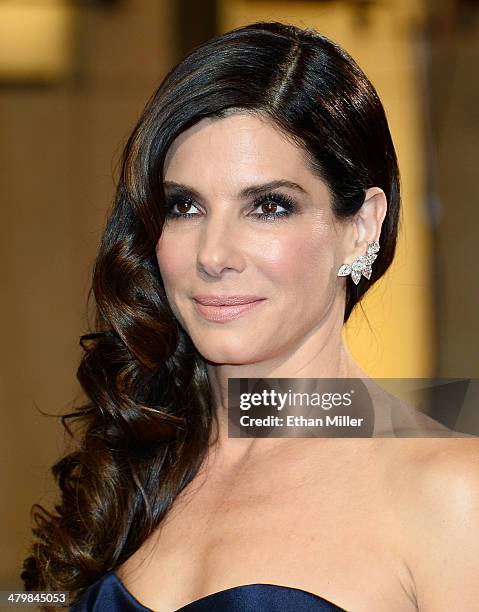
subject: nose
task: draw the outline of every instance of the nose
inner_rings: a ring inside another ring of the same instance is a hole
[[[204,222],[201,227],[197,255],[197,263],[199,271],[212,276],[220,276],[225,270],[230,269],[241,271],[244,266],[244,260],[241,251],[239,229],[229,213],[223,210],[224,214],[215,216],[213,213]]]

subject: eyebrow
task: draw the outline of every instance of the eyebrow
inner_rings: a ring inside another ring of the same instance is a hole
[[[238,195],[238,199],[243,199],[264,193],[281,187],[285,187],[299,192],[306,195],[308,193],[298,184],[292,181],[282,179],[278,179],[265,183],[246,187],[241,190]],[[165,180],[163,183],[166,189],[173,191],[177,193],[190,194],[199,199],[201,199],[200,194],[192,187],[172,181]]]

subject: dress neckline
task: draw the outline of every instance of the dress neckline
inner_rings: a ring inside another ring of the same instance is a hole
[[[230,587],[204,596],[189,603],[174,612],[188,612],[189,609],[196,604],[205,602],[207,600],[224,593],[241,589],[249,589],[247,588],[262,586],[291,591],[299,591],[330,605],[335,607],[338,611],[348,612],[333,602],[321,596],[306,590],[294,587],[269,583],[250,583],[246,584]],[[155,612],[150,608],[144,606],[127,588],[116,572],[112,570],[110,573],[113,578],[119,586],[123,593],[138,606],[144,611],[151,612]]]

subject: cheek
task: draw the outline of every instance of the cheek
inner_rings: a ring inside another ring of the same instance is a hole
[[[298,265],[303,271],[302,275],[304,280],[308,285],[310,291],[320,288],[325,290],[333,278],[332,271],[334,264],[334,250],[330,241],[322,239],[311,241],[301,249],[298,249]]]
[[[157,244],[156,249],[156,255],[159,268],[162,279],[165,286],[170,285],[173,279],[177,279],[182,278],[182,274],[187,264],[185,257],[181,257],[182,249],[175,248],[175,240],[164,231]]]
[[[333,270],[335,258],[334,251],[334,241],[331,229],[327,224],[312,228],[308,227],[301,232],[271,243],[261,256],[269,268],[271,276],[280,286],[291,286],[292,290],[300,288],[312,293],[320,287],[325,288],[334,278]]]
[[[185,278],[185,268],[186,262],[185,257],[181,256],[181,250],[175,247],[176,241],[172,240],[166,233],[163,233],[156,247],[156,257],[167,300],[172,311],[177,320],[184,326],[184,324],[178,304],[177,294],[179,289],[179,279]]]

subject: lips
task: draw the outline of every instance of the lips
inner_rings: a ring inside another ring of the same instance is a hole
[[[196,297],[193,301],[197,312],[205,319],[212,322],[223,323],[236,319],[262,304],[266,299],[255,296],[229,296],[228,298],[216,296],[213,297],[209,296],[208,297],[202,296],[200,302]],[[229,304],[225,304],[224,301],[229,301]],[[206,300],[211,303],[205,304]]]
[[[228,296],[212,295],[198,295],[193,297],[195,301],[206,306],[231,306],[252,303],[264,299],[260,296],[252,295],[232,295]]]

